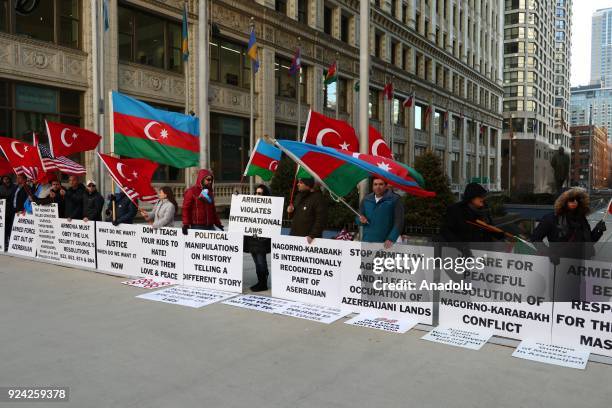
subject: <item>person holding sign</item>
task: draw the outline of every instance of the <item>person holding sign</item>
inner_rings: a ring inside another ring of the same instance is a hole
[[[271,252],[271,239],[267,238],[252,236],[244,236],[244,251],[251,253],[256,269],[256,273],[258,280],[257,284],[249,288],[254,292],[259,292],[268,290],[267,282],[269,273],[267,261],[267,254]],[[255,194],[262,196],[269,196],[270,192],[267,186],[261,184],[256,187]]]
[[[549,257],[554,264],[558,265],[561,257],[570,258],[589,259],[595,254],[594,243],[598,241],[606,230],[605,222],[601,219],[592,230],[586,217],[590,211],[589,205],[590,201],[588,193],[584,189],[576,187],[563,192],[556,200],[554,206],[554,213],[545,216],[534,230],[531,238],[533,242],[541,243],[545,237],[549,243]]]
[[[216,210],[214,198],[214,177],[212,172],[202,168],[198,173],[195,185],[185,191],[183,201],[182,212],[183,234],[187,234],[188,229],[213,230],[217,227],[223,231],[223,227]]]
[[[87,222],[88,220],[95,221],[102,221],[102,212],[104,204],[104,198],[97,190],[96,184],[94,180],[87,180],[87,188],[86,192],[83,197],[83,220]]]
[[[372,184],[372,193],[368,194],[361,203],[360,208],[360,214],[363,214],[357,218],[357,223],[363,226],[362,242],[371,242],[384,243],[385,248],[390,248],[397,240],[403,230],[404,220],[404,208],[400,196],[387,189],[387,182],[379,178],[374,178]]]
[[[75,175],[71,175],[69,178],[69,188],[60,192],[64,198],[65,206],[65,217],[68,219],[83,219],[83,206],[84,196],[86,192],[85,188],[82,183],[79,182],[79,178]]]
[[[315,183],[313,178],[300,178],[297,183],[298,193],[295,199],[295,204],[290,204],[287,208],[288,214],[292,215],[292,221],[290,235],[306,237],[309,244],[316,238],[321,238],[325,227],[327,214],[327,206],[321,192],[314,189]]]
[[[159,199],[153,208],[150,214],[145,210],[141,208],[140,212],[145,220],[155,228],[169,227],[173,226],[174,220],[174,216],[178,207],[174,194],[171,188],[166,185],[159,190],[158,195]]]

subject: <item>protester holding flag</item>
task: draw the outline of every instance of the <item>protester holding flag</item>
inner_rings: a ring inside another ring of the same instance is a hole
[[[315,190],[315,183],[313,178],[300,178],[297,183],[298,191],[296,195],[294,204],[290,204],[287,208],[287,212],[292,216],[292,221],[290,235],[306,237],[309,244],[316,238],[322,237],[323,231],[326,225],[327,213],[327,207],[323,195],[319,190]]]
[[[83,206],[86,190],[82,183],[80,183],[78,176],[72,175],[69,178],[69,187],[65,190],[61,190],[61,194],[63,195],[65,203],[65,218],[70,220],[75,219],[79,220],[83,218]]]
[[[94,180],[88,180],[86,186],[86,191],[83,197],[83,220],[87,222],[88,221],[102,221],[102,212],[104,204],[104,199],[102,195],[98,192],[96,184]]]
[[[110,222],[115,226],[122,224],[132,224],[134,218],[138,212],[137,205],[117,186],[115,194],[111,194],[109,198],[109,204],[105,213],[106,215],[106,220]],[[113,219],[113,202],[115,207],[115,219]]]
[[[488,191],[478,183],[469,183],[466,187],[461,201],[448,207],[441,229],[441,234],[444,241],[448,243],[469,242],[490,242],[504,238],[504,232],[495,232],[473,225],[478,219],[488,224],[492,224],[492,220],[488,211],[485,206],[485,199]]]
[[[262,237],[250,236],[244,236],[244,252],[250,253],[255,264],[256,269],[256,273],[258,280],[257,284],[250,287],[251,291],[255,292],[259,292],[268,290],[267,282],[269,273],[267,261],[267,254],[271,252],[271,239]],[[270,196],[270,190],[265,184],[259,184],[255,190],[255,194],[261,196]]]
[[[159,189],[158,195],[159,199],[150,213],[143,209],[139,210],[146,221],[155,228],[170,227],[174,225],[174,216],[178,208],[178,205],[175,198],[174,193],[171,187],[165,186]]]
[[[214,177],[211,171],[202,168],[198,173],[195,185],[185,191],[183,200],[182,213],[183,232],[186,236],[188,229],[213,230],[217,227],[223,231],[223,226],[216,210],[214,199]]]
[[[374,178],[372,182],[372,193],[368,194],[360,204],[360,212],[361,216],[357,218],[357,223],[363,226],[362,242],[371,242],[384,243],[385,248],[389,249],[398,238],[402,232],[404,223],[404,207],[400,196],[394,193],[388,188],[385,180],[378,178]]]
[[[598,241],[606,230],[605,222],[601,219],[592,230],[586,217],[590,211],[590,199],[588,193],[582,188],[575,187],[565,191],[556,200],[554,206],[554,213],[545,216],[534,230],[531,238],[533,242],[541,243],[546,237],[550,246],[546,248],[540,243],[539,248],[547,253],[555,265],[559,263],[560,257],[586,259],[590,259],[595,253],[593,243]]]

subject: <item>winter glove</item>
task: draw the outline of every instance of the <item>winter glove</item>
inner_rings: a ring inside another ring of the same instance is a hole
[[[560,259],[559,255],[555,254],[548,255],[550,260],[553,265],[558,266],[560,263]]]
[[[222,225],[217,225],[217,229],[218,228],[222,231],[224,231],[224,226]]]
[[[115,194],[110,194],[109,196],[109,200],[112,202],[116,201],[116,197]]]
[[[183,235],[187,235],[188,234],[189,226],[187,225],[183,225],[182,227],[182,231]]]
[[[607,230],[605,223],[603,220],[601,220],[595,225],[594,230],[602,233]]]

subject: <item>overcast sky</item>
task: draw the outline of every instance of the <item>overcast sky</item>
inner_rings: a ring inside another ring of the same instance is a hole
[[[573,0],[572,48],[571,73],[571,86],[587,85],[590,79],[590,69],[591,35],[592,15],[598,9],[607,8],[612,7],[612,0]]]

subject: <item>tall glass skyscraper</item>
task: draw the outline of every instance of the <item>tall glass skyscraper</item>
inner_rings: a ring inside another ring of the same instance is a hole
[[[590,84],[593,85],[601,84],[601,88],[608,88],[612,87],[612,8],[598,9],[592,16],[591,59],[591,75]]]

